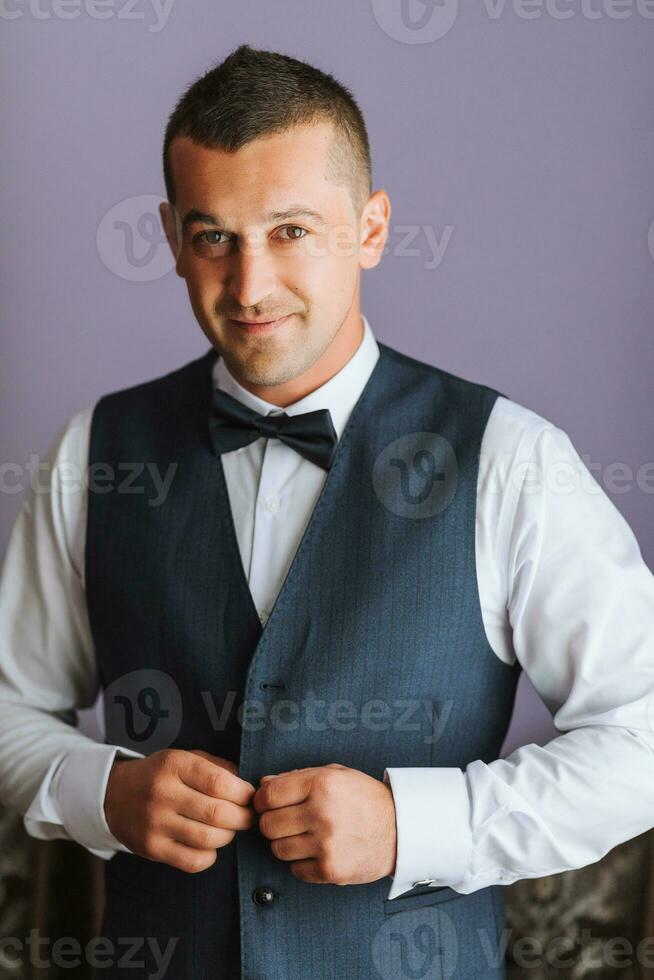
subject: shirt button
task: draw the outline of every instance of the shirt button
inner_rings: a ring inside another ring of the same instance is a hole
[[[279,501],[277,497],[268,497],[265,502],[265,506],[267,511],[272,513],[277,511],[279,507]]]
[[[255,903],[259,905],[266,906],[271,905],[275,899],[275,895],[272,889],[268,886],[257,886],[252,893],[252,898]]]

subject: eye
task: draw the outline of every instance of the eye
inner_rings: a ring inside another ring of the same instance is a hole
[[[290,230],[296,232],[302,232],[302,236],[293,236],[289,238],[282,238],[282,241],[292,242],[293,241],[298,241],[307,234],[306,230],[299,226],[285,226],[281,231],[286,231]]]
[[[206,236],[222,236],[225,234],[221,231],[209,230],[198,233],[193,239],[193,243],[202,243],[212,245],[219,245],[224,244],[224,242],[206,239]]]

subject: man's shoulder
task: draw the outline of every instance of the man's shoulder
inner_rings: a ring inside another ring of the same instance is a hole
[[[491,384],[451,372],[436,364],[425,361],[407,354],[385,344],[378,342],[388,360],[393,364],[400,377],[404,376],[412,385],[423,383],[445,393],[450,404],[470,407],[475,404],[485,404],[489,410],[484,436],[484,450],[489,456],[529,454],[541,433],[546,430],[555,433],[562,432],[553,421]]]
[[[404,375],[407,379],[412,379],[416,382],[422,381],[426,384],[434,384],[445,390],[450,397],[457,396],[464,398],[474,395],[496,397],[503,394],[499,390],[488,384],[451,372],[436,364],[425,361],[398,350],[384,343],[377,341],[379,346],[387,360],[392,364],[400,377]]]
[[[48,459],[61,461],[78,460],[85,458],[94,421],[101,417],[115,420],[138,416],[145,418],[148,406],[156,407],[159,412],[166,408],[174,412],[175,402],[179,403],[184,387],[197,390],[197,382],[213,352],[213,348],[209,348],[204,354],[164,373],[124,387],[111,390],[98,396],[95,401],[67,416],[60,424],[50,442],[47,453]]]
[[[128,403],[141,404],[145,405],[149,402],[158,402],[173,392],[181,392],[185,386],[193,388],[206,373],[215,352],[212,346],[201,355],[164,373],[124,387],[111,390],[100,396],[95,405],[118,405],[123,406]]]

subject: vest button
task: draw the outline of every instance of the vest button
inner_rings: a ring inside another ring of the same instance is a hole
[[[267,886],[257,886],[252,893],[252,899],[256,904],[264,906],[271,905],[275,899],[275,895],[272,889]]]

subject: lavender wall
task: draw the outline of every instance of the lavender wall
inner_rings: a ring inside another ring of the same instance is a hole
[[[394,207],[389,248],[381,267],[363,276],[363,307],[379,340],[466,377],[493,385],[563,427],[632,525],[648,564],[654,565],[654,476],[642,467],[654,459],[652,378],[654,374],[654,118],[654,0],[486,0],[465,6],[453,0],[334,0],[330,3],[211,0],[3,0],[4,54],[0,75],[5,93],[3,178],[4,248],[0,426],[3,459],[24,468],[31,453],[42,453],[68,416],[110,390],[156,376],[203,352],[207,344],[191,313],[183,282],[174,275],[161,230],[148,219],[163,191],[159,150],[166,118],[182,88],[242,41],[299,56],[332,73],[352,88],[366,115],[372,142],[375,186],[387,189]],[[505,750],[524,741],[545,741],[554,730],[524,682]],[[0,492],[0,543],[4,544],[22,494]],[[30,476],[13,471],[8,483],[25,485]],[[614,463],[627,464],[615,483]]]

